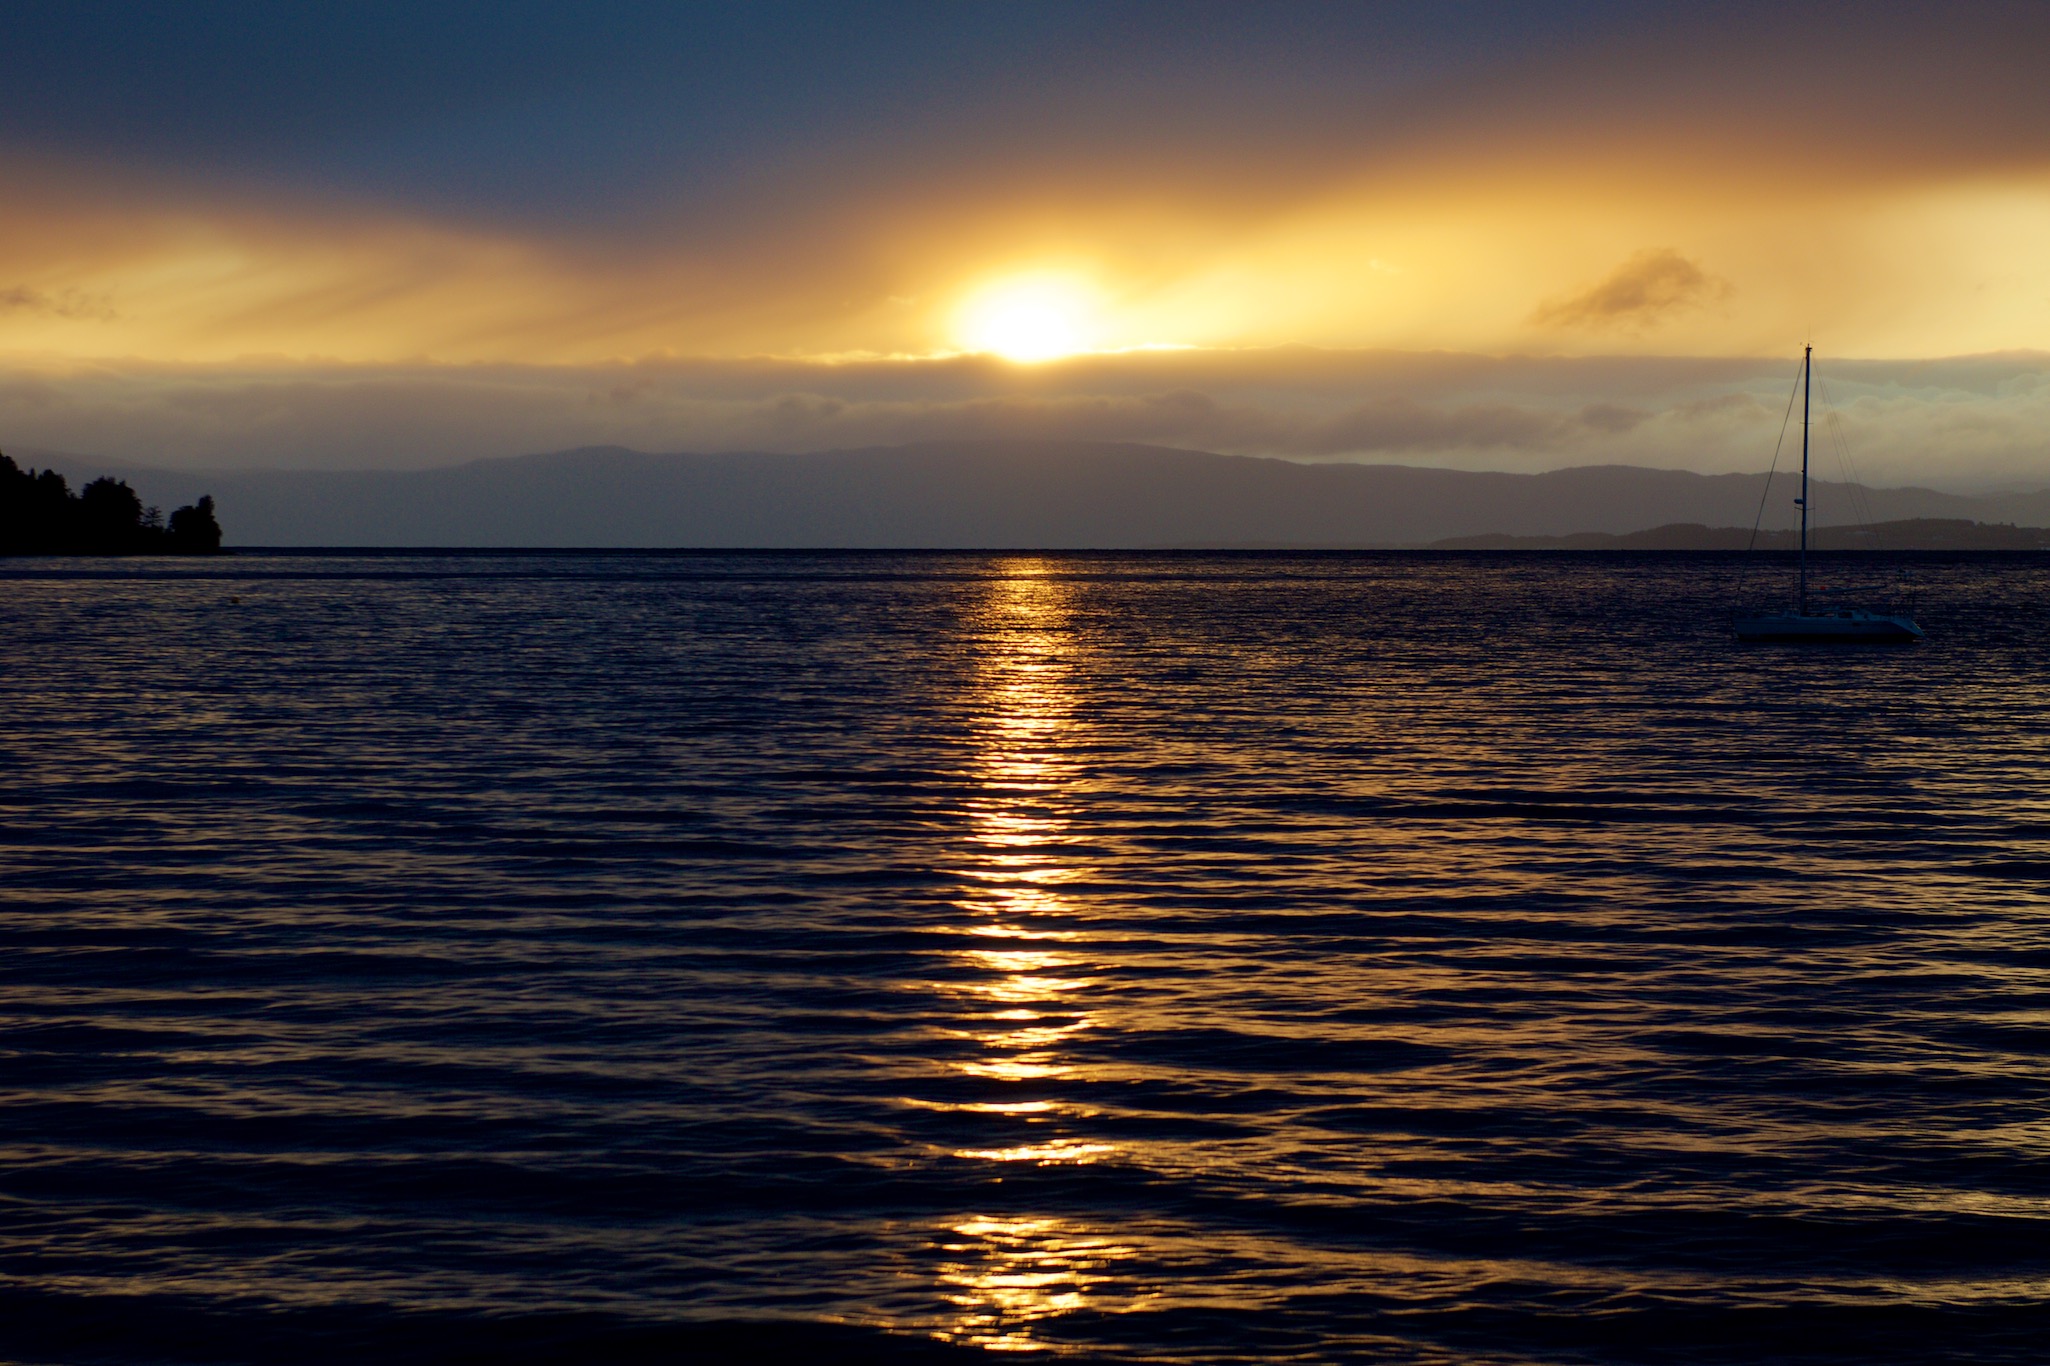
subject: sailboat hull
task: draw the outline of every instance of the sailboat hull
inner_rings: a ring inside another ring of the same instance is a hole
[[[1735,618],[1735,633],[1738,641],[1764,643],[1911,644],[1924,639],[1922,629],[1909,617],[1854,611],[1823,615],[1787,613]]]

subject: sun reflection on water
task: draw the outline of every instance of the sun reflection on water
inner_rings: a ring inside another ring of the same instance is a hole
[[[1061,1219],[1029,1217],[973,1217],[952,1225],[942,1243],[941,1281],[958,1315],[939,1337],[996,1351],[1030,1352],[1047,1347],[1032,1334],[1036,1323],[1089,1307],[1091,1289],[1110,1279],[1110,1268],[1134,1255],[1135,1249],[1104,1235],[1089,1233]]]
[[[1089,999],[1101,973],[1065,888],[1076,878],[1069,811],[1077,772],[1072,753],[1077,725],[1067,583],[1048,577],[1038,561],[1010,562],[993,585],[981,636],[984,650],[975,702],[977,788],[961,870],[969,890],[958,902],[971,943],[950,953],[960,973],[952,989],[967,1005],[960,1031],[975,1041],[978,1055],[953,1064],[958,1071],[981,1080],[1032,1087],[1029,1097],[968,1102],[953,1108],[989,1119],[990,1141],[954,1150],[956,1161],[1041,1167],[1087,1165],[1114,1157],[1117,1145],[1076,1131],[1087,1109],[1046,1092],[1050,1085],[1079,1079],[1072,1041],[1101,1025]],[[940,1239],[942,1290],[955,1312],[936,1336],[993,1350],[1041,1349],[1033,1325],[1083,1307],[1091,1290],[1130,1249],[1065,1219],[974,1214],[954,1223]]]

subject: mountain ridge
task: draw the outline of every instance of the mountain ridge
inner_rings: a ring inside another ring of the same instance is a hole
[[[876,446],[813,453],[646,453],[612,445],[487,459],[415,471],[169,470],[123,462],[123,473],[147,501],[165,501],[157,482],[214,493],[232,544],[580,548],[1149,548],[1218,544],[1414,546],[1460,537],[1622,535],[1678,523],[1749,527],[1759,507],[1764,474],[1708,474],[1625,465],[1580,466],[1533,474],[1467,471],[1391,464],[1311,463],[1125,443],[988,441]],[[1973,496],[1920,488],[1858,490],[1874,522],[1926,519],[2050,525],[2050,490]],[[1851,487],[1816,480],[1817,526],[1853,523]],[[1768,528],[1791,522],[1792,479],[1782,472],[1766,502]],[[108,463],[38,453],[61,470]]]
[[[1791,551],[1799,548],[1797,533],[1788,529],[1754,532],[1748,527],[1712,527],[1696,523],[1675,523],[1626,534],[1578,533],[1561,536],[1488,535],[1446,538],[1424,548],[1444,550],[1546,550],[1579,551],[1636,550],[1744,550]],[[1952,519],[1917,518],[1863,525],[1833,525],[1810,529],[1810,550],[2050,550],[2050,528]]]

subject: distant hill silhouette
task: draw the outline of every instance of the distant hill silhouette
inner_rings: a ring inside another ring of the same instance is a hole
[[[1749,527],[1759,507],[1764,475],[1708,475],[1625,466],[1582,467],[1539,474],[1486,473],[1392,465],[1313,464],[1130,444],[994,441],[926,444],[805,454],[646,454],[612,446],[498,459],[414,472],[208,471],[204,479],[235,508],[238,542],[274,545],[618,547],[894,547],[1033,548],[1420,545],[1454,537],[1625,534],[1676,523]],[[2050,525],[2050,492],[1975,497],[1918,489],[1865,489],[1874,520],[1934,519]],[[1817,481],[1813,493],[1819,524],[1853,521],[1849,488]],[[188,484],[193,474],[130,468],[124,476],[148,497]],[[1767,503],[1768,527],[1791,517],[1792,480],[1781,474]]]
[[[178,507],[166,522],[157,506],[147,507],[128,483],[105,476],[91,480],[74,496],[64,476],[53,470],[23,470],[12,458],[0,453],[0,554],[113,555],[138,554],[211,554],[220,552],[222,535],[210,496],[201,497],[196,504]]]
[[[1798,534],[1791,530],[1760,531],[1755,537],[1749,527],[1711,527],[1699,524],[1677,523],[1625,534],[1581,533],[1563,536],[1523,536],[1493,535],[1447,538],[1431,544],[1434,549],[1585,550],[1700,550],[1745,549],[1796,550]],[[1810,547],[1819,550],[2050,550],[2050,528],[1923,518],[1879,523],[1868,526],[1833,526],[1811,529]]]

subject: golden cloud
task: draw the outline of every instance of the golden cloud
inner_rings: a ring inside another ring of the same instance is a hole
[[[1535,326],[1556,328],[1648,328],[1680,313],[1732,296],[1734,289],[1728,282],[1705,272],[1702,267],[1669,247],[1638,250],[1601,282],[1579,293],[1539,305],[1530,318]]]

